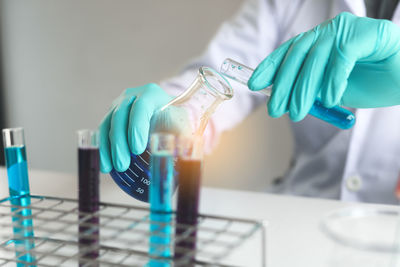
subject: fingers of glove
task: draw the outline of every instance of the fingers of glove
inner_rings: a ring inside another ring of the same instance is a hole
[[[324,106],[330,108],[339,104],[343,95],[344,91],[346,90],[349,76],[355,65],[355,61],[346,56],[340,51],[334,47],[333,47],[328,63],[325,74],[324,79],[322,83],[321,90],[321,99]]]
[[[109,134],[111,123],[112,111],[108,113],[107,113],[105,117],[103,119],[99,127],[99,142],[100,162],[100,166],[101,172],[106,173],[110,172],[111,171],[113,166],[112,163],[110,147]]]
[[[128,133],[129,145],[132,152],[137,155],[143,153],[146,148],[149,136],[150,125],[150,121],[154,111],[150,102],[145,99],[140,98],[134,103],[131,109],[129,117]]]
[[[171,98],[163,89],[156,84],[148,84],[144,86],[145,89],[140,98],[136,100],[130,111],[129,117],[128,134],[128,140],[129,146],[133,154],[139,154],[143,153],[146,148],[148,142],[150,126],[150,122],[153,114],[157,110],[169,102]]]
[[[384,60],[400,50],[400,28],[392,22],[387,20],[380,20],[356,16],[346,12],[344,12],[337,15],[331,22],[331,23],[338,38],[337,47],[348,55],[352,55],[356,60],[365,61],[377,61]]]
[[[275,117],[281,116],[287,112],[291,99],[292,90],[305,59],[314,41],[315,33],[311,31],[306,33],[293,43],[286,55],[277,72],[272,91],[272,94],[268,104],[268,108],[270,116]]]
[[[347,52],[348,55],[351,55],[358,60],[363,61],[378,61],[383,60],[391,56],[400,50],[400,28],[392,22],[387,20],[379,20],[370,18],[358,17],[348,13],[340,13],[335,19],[338,26],[338,33],[340,38],[338,43],[338,47]]]
[[[382,54],[379,54],[380,59],[386,58],[391,56],[399,52],[400,48],[400,27],[396,24],[391,21],[385,20],[380,20],[380,30],[379,37],[382,39],[380,43],[380,47],[378,47],[378,51],[383,50]]]
[[[294,121],[300,121],[307,115],[313,104],[320,90],[323,79],[324,78],[325,70],[329,60],[333,42],[332,38],[322,35],[315,41],[313,46],[310,50],[305,60],[293,89],[289,109],[290,118]]]
[[[132,104],[136,97],[134,96],[130,96],[122,100],[118,106],[114,109],[111,120],[110,135],[109,137],[110,139],[111,152],[113,164],[116,170],[120,172],[125,170],[129,167],[130,161],[130,154],[128,142],[127,137],[128,121],[130,108]]]
[[[276,72],[281,64],[287,52],[296,38],[298,38],[298,36],[287,41],[281,45],[263,60],[256,68],[248,82],[248,86],[250,90],[257,91],[265,88],[271,85],[275,76]]]

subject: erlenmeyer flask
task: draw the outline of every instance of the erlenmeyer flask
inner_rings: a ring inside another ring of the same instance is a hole
[[[202,136],[207,125],[209,119],[221,102],[230,99],[233,95],[233,91],[231,86],[224,76],[212,69],[207,67],[201,67],[196,78],[187,90],[172,100],[153,115],[151,123],[151,133],[158,132],[164,132],[171,133],[177,136],[193,137],[198,136]],[[110,174],[118,186],[131,196],[142,201],[148,202],[149,186],[151,182],[149,165],[151,153],[149,149],[140,155],[131,154],[131,162],[129,168],[123,172],[117,172],[114,168]]]

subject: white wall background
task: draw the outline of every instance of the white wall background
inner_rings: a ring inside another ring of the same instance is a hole
[[[232,16],[241,5],[241,0],[145,0],[57,0],[1,0],[1,28],[3,36],[4,74],[6,90],[7,125],[11,127],[20,126],[25,127],[30,168],[55,170],[65,172],[76,172],[76,130],[82,128],[96,128],[112,101],[123,89],[162,79],[175,74],[186,61],[202,52],[222,22]],[[266,110],[263,106],[234,130],[223,134],[219,145],[212,155],[206,157],[204,180],[205,185],[263,191],[271,179],[282,174],[287,166],[292,148],[292,141],[286,119],[273,120],[267,117]]]

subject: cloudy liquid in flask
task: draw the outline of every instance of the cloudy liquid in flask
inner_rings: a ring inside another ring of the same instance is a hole
[[[123,172],[119,172],[114,169],[109,173],[113,179],[119,186],[122,189],[128,194],[136,199],[141,201],[148,202],[149,194],[150,176],[150,172],[149,168],[151,153],[147,147],[143,154],[137,155],[131,153],[131,161],[128,169]]]

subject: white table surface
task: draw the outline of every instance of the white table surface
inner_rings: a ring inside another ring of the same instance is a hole
[[[338,244],[325,235],[320,229],[321,218],[328,212],[340,208],[357,205],[370,206],[366,204],[350,203],[328,200],[275,195],[242,191],[217,189],[213,188],[203,188],[201,194],[201,212],[209,214],[231,216],[243,218],[259,219],[268,220],[268,241],[267,250],[268,266],[279,267],[305,266],[309,267],[334,266],[355,266],[354,263],[364,264],[362,259],[350,259],[354,253]],[[46,171],[30,170],[30,183],[31,193],[35,195],[42,195],[73,198],[77,198],[77,180],[76,175]],[[119,189],[108,175],[101,175],[101,201],[137,205],[142,203],[133,199]],[[8,196],[8,189],[6,172],[4,168],[0,168],[0,198]]]

